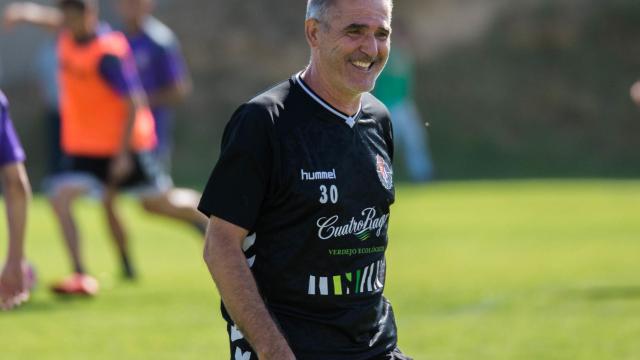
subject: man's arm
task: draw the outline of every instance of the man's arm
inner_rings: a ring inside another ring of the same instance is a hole
[[[125,130],[122,137],[119,150],[112,162],[110,166],[110,182],[115,183],[127,176],[133,168],[133,161],[131,154],[130,145],[134,126],[137,114],[140,109],[146,106],[147,102],[146,97],[140,84],[135,71],[135,65],[132,58],[128,57],[121,59],[114,55],[104,55],[99,64],[99,70],[101,75],[112,88],[116,92],[126,101],[126,107]]]
[[[134,166],[133,159],[131,156],[131,151],[130,146],[134,124],[138,110],[146,104],[145,95],[139,92],[134,92],[127,96],[126,100],[127,104],[127,111],[124,136],[121,140],[120,148],[110,166],[110,181],[116,183],[125,178],[132,170]]]
[[[162,48],[156,55],[155,66],[157,66],[157,77],[161,85],[159,89],[147,94],[149,99],[149,105],[152,107],[162,106],[163,107],[172,107],[183,101],[192,89],[192,81],[178,42],[175,40],[168,44],[163,44]]]
[[[192,87],[191,83],[189,79],[181,79],[181,80],[159,89],[148,95],[149,104],[151,107],[164,106],[171,107],[169,106],[174,106],[182,102],[191,91]]]
[[[24,165],[19,162],[0,167],[0,180],[5,197],[5,202],[9,235],[9,242],[8,253],[4,269],[0,275],[0,304],[4,308],[9,308],[26,299],[14,299],[26,291],[23,280],[22,263],[24,256],[24,241],[28,204],[31,194],[31,189]]]
[[[7,5],[4,10],[3,19],[4,26],[7,28],[11,28],[20,23],[28,23],[37,25],[53,31],[59,31],[63,22],[62,12],[58,9],[54,7],[41,5],[31,2],[14,2]]]
[[[207,232],[204,253],[204,259],[207,265],[227,310],[236,325],[247,339],[261,360],[287,360],[296,359],[284,337],[268,311],[265,304],[260,295],[255,281],[242,250],[242,242],[248,234],[247,230],[211,215]]]

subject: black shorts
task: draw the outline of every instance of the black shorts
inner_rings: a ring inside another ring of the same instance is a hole
[[[134,165],[130,174],[124,179],[117,184],[118,188],[127,190],[131,190],[145,192],[158,192],[166,190],[171,186],[171,179],[164,171],[162,166],[158,163],[157,158],[150,153],[144,152],[133,154]],[[73,179],[91,178],[104,187],[109,182],[109,169],[113,158],[107,157],[95,157],[69,156],[64,159],[63,170],[56,181],[60,183],[67,181],[73,181]]]
[[[257,354],[253,350],[248,342],[238,330],[237,328],[227,323],[227,331],[229,335],[230,343],[230,359],[233,360],[258,360]],[[403,354],[397,346],[393,351],[390,352],[371,359],[369,360],[413,360],[413,359]]]

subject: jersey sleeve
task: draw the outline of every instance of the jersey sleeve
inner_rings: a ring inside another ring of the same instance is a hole
[[[122,96],[128,96],[136,92],[141,90],[141,87],[132,57],[128,56],[121,59],[114,55],[107,54],[102,57],[99,64],[99,70],[102,77],[111,87],[115,91]]]
[[[25,154],[11,121],[8,110],[8,103],[0,91],[0,167],[12,163],[25,161]]]
[[[181,52],[179,44],[175,41],[160,48],[158,52],[158,68],[156,72],[158,78],[158,82],[163,86],[169,86],[177,84],[183,81],[186,77],[187,71],[184,59]]]
[[[207,218],[213,215],[250,231],[254,228],[261,207],[267,191],[273,160],[273,148],[271,140],[272,123],[266,110],[256,105],[249,105],[245,104],[236,111],[227,125],[223,135],[220,157],[211,174],[200,201],[198,208]]]

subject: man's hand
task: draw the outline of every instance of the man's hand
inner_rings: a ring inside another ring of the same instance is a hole
[[[5,29],[11,29],[20,22],[24,20],[24,16],[27,11],[27,4],[14,2],[9,4],[4,8],[3,15],[3,25]]]
[[[29,292],[26,288],[26,282],[24,278],[23,266],[21,261],[8,261],[5,265],[0,276],[0,307],[4,310],[8,310],[28,300],[29,296]]]
[[[631,98],[634,102],[636,105],[640,106],[640,81],[635,82],[630,89],[630,94]]]
[[[132,155],[128,152],[122,152],[116,156],[111,162],[109,170],[109,180],[110,184],[115,185],[119,183],[123,180],[133,171],[134,165],[134,161]]]
[[[40,26],[53,31],[59,30],[62,25],[63,20],[62,13],[58,8],[51,6],[47,6],[31,2],[23,1],[25,2],[12,2],[5,7],[3,13],[3,25],[6,29],[10,29],[21,23],[28,23]]]

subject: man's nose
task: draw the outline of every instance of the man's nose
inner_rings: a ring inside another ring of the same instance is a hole
[[[377,57],[378,55],[378,41],[375,36],[374,34],[369,34],[363,38],[362,43],[360,47],[361,51],[372,58],[373,59]]]

